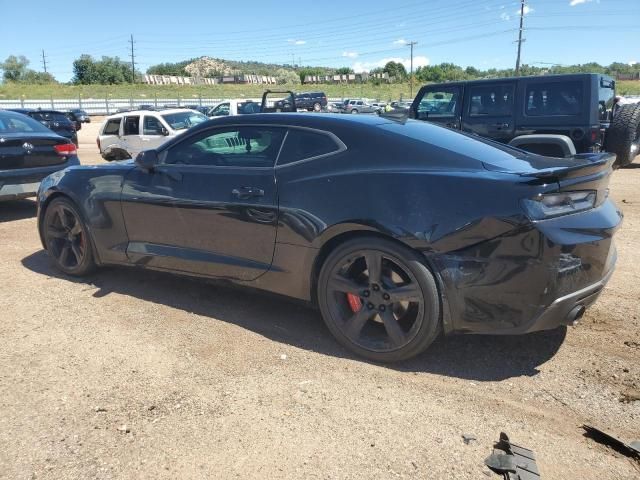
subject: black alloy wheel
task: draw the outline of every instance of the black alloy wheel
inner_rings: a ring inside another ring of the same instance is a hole
[[[95,266],[91,244],[86,228],[74,204],[65,198],[60,197],[53,200],[47,207],[44,216],[43,227],[43,233],[47,250],[57,268],[65,273],[72,275],[83,275],[90,272]]]
[[[328,327],[340,342],[353,351],[372,360],[385,362],[402,360],[416,355],[426,349],[436,338],[440,330],[440,300],[433,276],[416,252],[392,242],[376,238],[349,241],[331,253],[320,273],[318,299],[323,317]]]

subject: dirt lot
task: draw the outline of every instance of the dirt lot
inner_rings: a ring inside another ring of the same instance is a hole
[[[52,478],[235,478],[472,479],[491,478],[482,463],[501,430],[507,432],[515,442],[535,449],[544,479],[640,479],[639,464],[581,435],[583,421],[606,427],[629,439],[640,438],[640,401],[630,401],[640,393],[640,256],[640,167],[615,172],[610,191],[627,217],[617,239],[620,262],[609,286],[578,327],[515,338],[463,336],[441,340],[425,354],[412,361],[394,366],[372,365],[351,355],[335,344],[317,312],[283,300],[169,276],[124,269],[103,269],[84,282],[65,277],[53,271],[36,235],[35,206],[31,200],[0,204],[0,319],[0,477],[14,479]],[[96,122],[82,128],[80,156],[84,163],[101,163],[95,147]],[[466,445],[462,434],[478,438]]]

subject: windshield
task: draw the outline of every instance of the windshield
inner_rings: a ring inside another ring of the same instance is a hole
[[[162,115],[162,117],[173,130],[184,130],[208,120],[206,116],[198,112],[191,111],[189,112],[180,112]]]

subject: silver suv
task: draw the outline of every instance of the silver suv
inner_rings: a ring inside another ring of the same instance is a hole
[[[360,113],[376,113],[379,111],[379,107],[377,107],[370,103],[366,100],[362,99],[351,99],[345,100],[345,104],[344,106],[343,113],[357,114]]]

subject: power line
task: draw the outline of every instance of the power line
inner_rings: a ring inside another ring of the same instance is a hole
[[[516,59],[515,75],[519,77],[521,57],[521,52],[522,42],[524,41],[522,37],[523,33],[523,26],[525,11],[525,0],[521,0],[520,17],[520,22],[518,39],[517,60]]]

